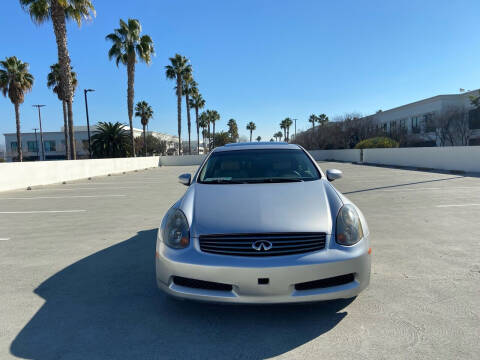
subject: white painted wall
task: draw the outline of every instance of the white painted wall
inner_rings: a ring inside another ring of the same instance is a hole
[[[461,146],[457,147],[434,147],[412,148],[374,149],[364,149],[364,163],[427,168],[445,170],[457,170],[469,172],[480,172],[480,146]]]
[[[185,155],[183,156],[164,156],[160,157],[160,165],[163,166],[183,166],[200,165],[203,161],[207,155]]]
[[[34,186],[51,184],[97,176],[112,174],[154,167],[159,166],[159,157],[138,157],[135,158],[99,159],[68,161],[64,160],[58,161],[47,161],[15,163],[0,163],[0,191],[4,191],[27,188],[29,186]]]
[[[360,150],[356,149],[345,149],[341,150],[313,150],[309,151],[313,158],[318,161],[333,160],[351,162],[360,162]]]

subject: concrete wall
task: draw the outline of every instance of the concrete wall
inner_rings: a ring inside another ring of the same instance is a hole
[[[367,163],[388,165],[414,167],[427,168],[445,170],[456,170],[468,172],[480,172],[480,146],[461,146],[457,147],[437,147],[415,148],[374,149],[364,149],[363,163]]]
[[[320,161],[331,160],[351,162],[360,162],[360,150],[354,149],[345,149],[343,150],[313,150],[309,151],[309,152],[315,160]]]
[[[100,159],[68,161],[48,161],[34,162],[12,163],[0,163],[0,191],[4,191],[27,188],[29,186],[34,186],[51,184],[97,176],[112,174],[159,166],[159,157],[138,157],[136,158]]]
[[[203,161],[207,155],[185,155],[183,156],[164,156],[160,157],[160,165],[163,166],[183,166],[200,165]]]

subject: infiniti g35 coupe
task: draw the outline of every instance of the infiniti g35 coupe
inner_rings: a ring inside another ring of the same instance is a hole
[[[188,187],[187,191],[167,212],[159,228],[156,249],[156,277],[159,288],[176,297],[219,302],[246,303],[281,303],[314,301],[354,297],[369,285],[371,264],[368,226],[362,212],[330,183],[343,175],[339,170],[328,170],[324,173],[307,151],[296,145],[281,143],[238,143],[216,148],[209,154],[193,177],[189,174],[180,175],[179,181]]]

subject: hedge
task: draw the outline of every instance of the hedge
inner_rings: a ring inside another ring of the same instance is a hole
[[[355,149],[380,148],[394,148],[399,147],[399,143],[396,141],[390,138],[386,137],[374,137],[376,138],[372,138],[361,141],[360,142],[356,144]]]

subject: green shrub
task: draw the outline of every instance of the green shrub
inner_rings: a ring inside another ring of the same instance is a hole
[[[372,138],[361,141],[360,142],[356,144],[355,149],[380,148],[394,148],[399,147],[399,143],[396,141],[390,138],[386,137],[374,137],[376,138]]]

